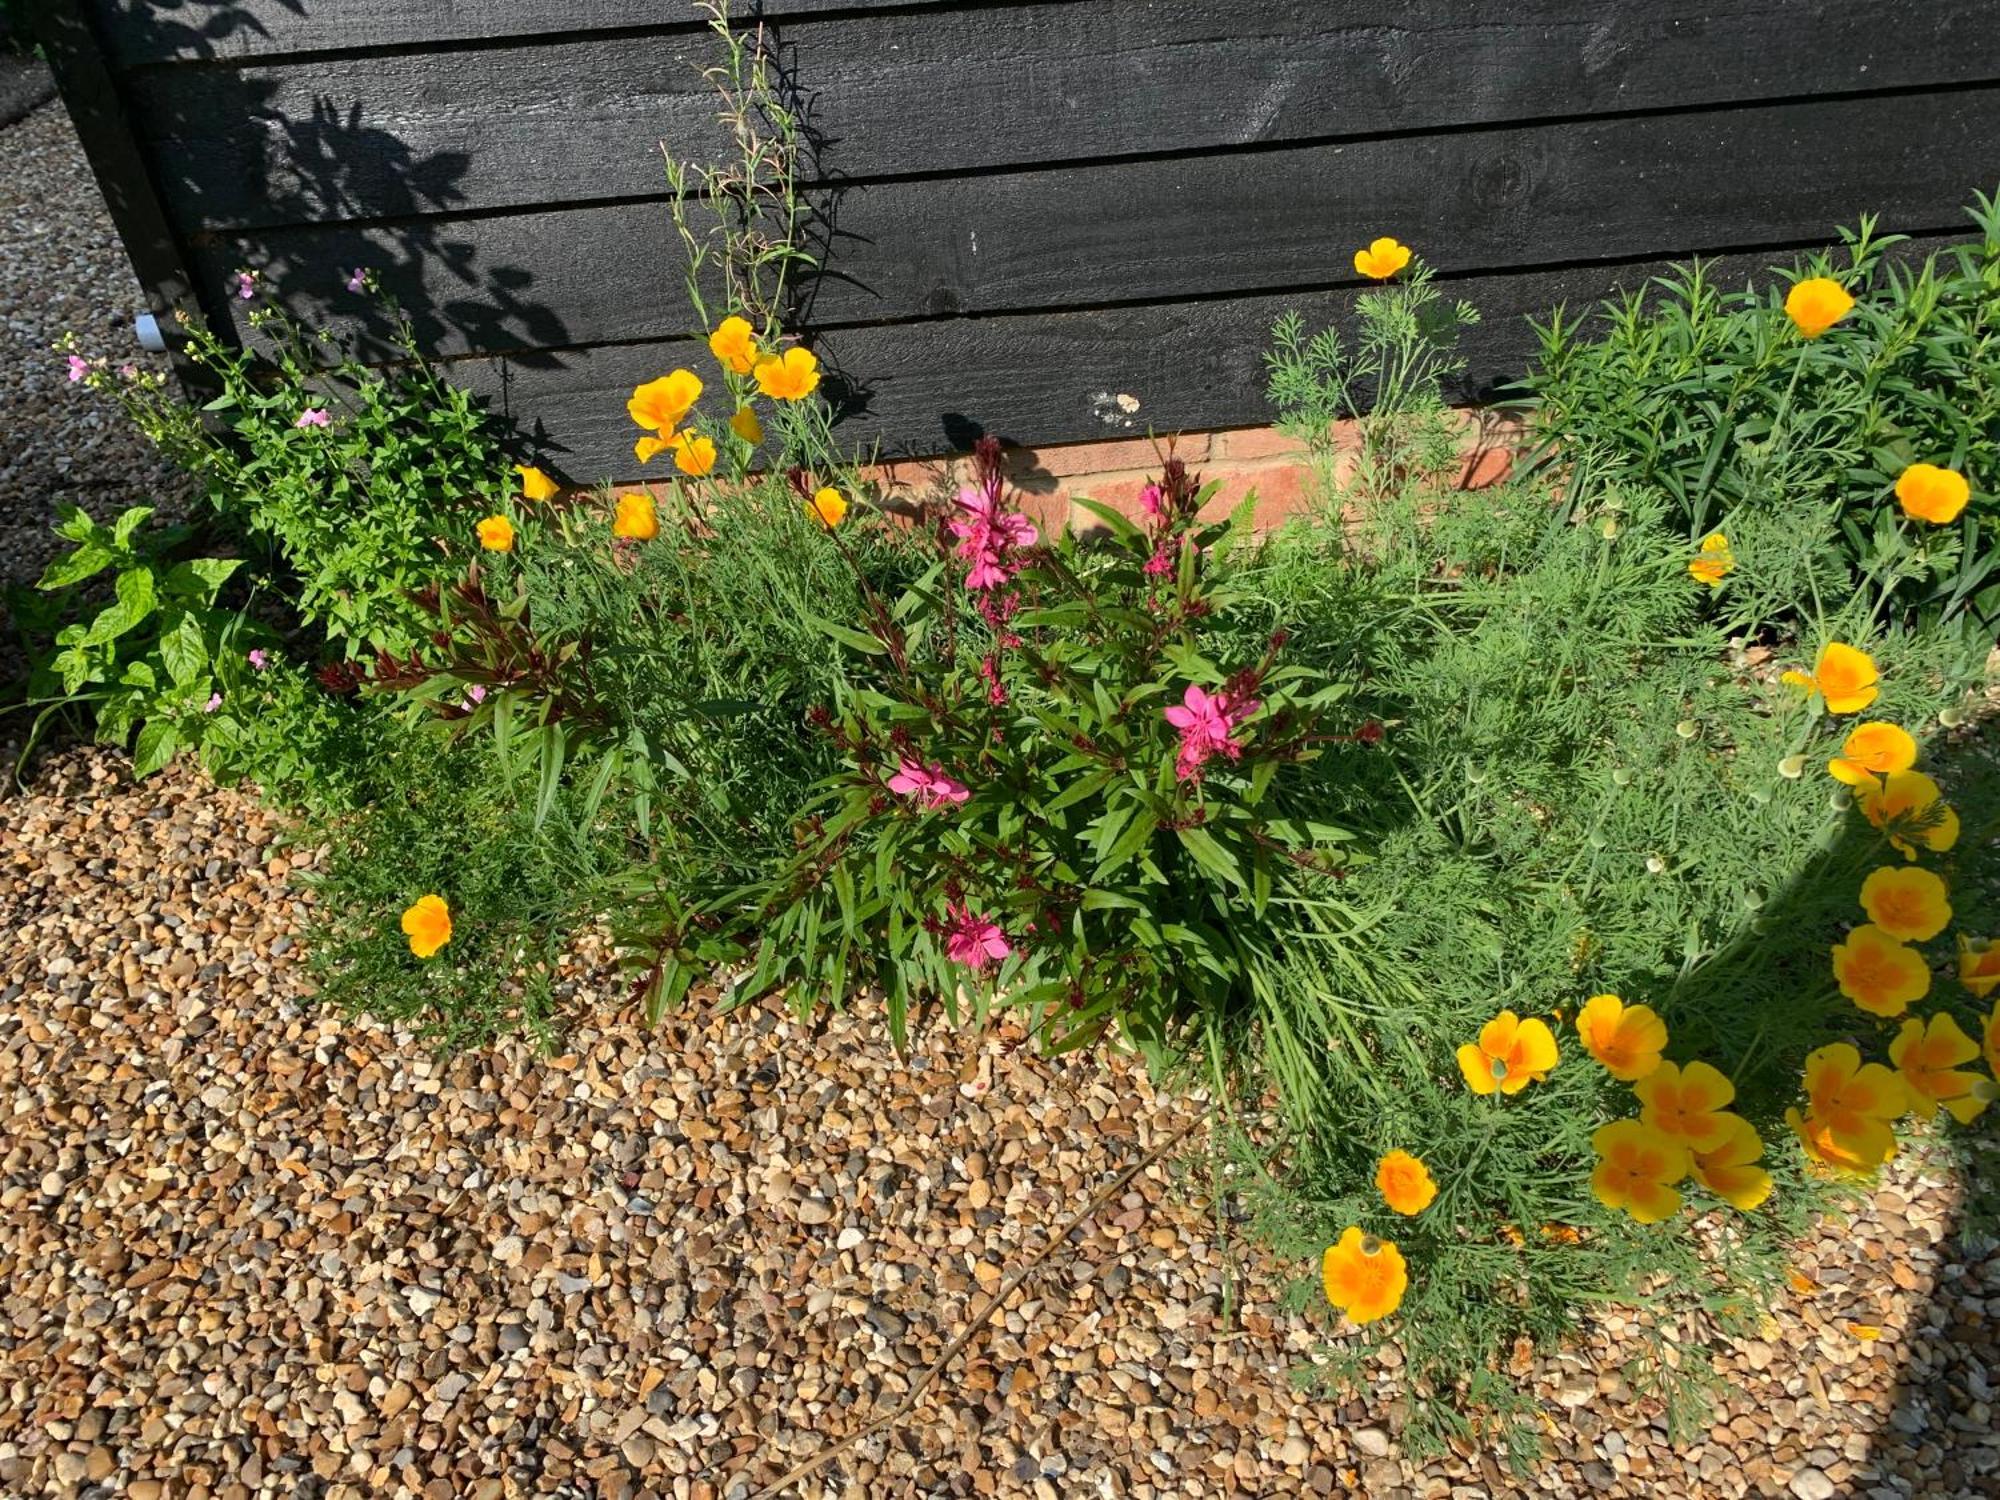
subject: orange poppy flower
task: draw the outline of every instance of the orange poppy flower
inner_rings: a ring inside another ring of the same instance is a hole
[[[1626,1007],[1618,996],[1604,993],[1588,1000],[1577,1015],[1577,1027],[1587,1052],[1617,1079],[1629,1083],[1645,1077],[1660,1066],[1661,1054],[1668,1040],[1665,1024],[1649,1006],[1641,1005]]]
[[[1509,1009],[1484,1025],[1476,1044],[1463,1044],[1457,1051],[1457,1059],[1468,1087],[1476,1094],[1517,1093],[1530,1082],[1542,1080],[1558,1061],[1558,1047],[1547,1025],[1538,1019],[1522,1020]]]
[[[1673,1216],[1681,1206],[1682,1196],[1674,1187],[1688,1174],[1690,1159],[1684,1142],[1642,1122],[1628,1119],[1606,1124],[1594,1132],[1591,1145],[1599,1159],[1590,1179],[1593,1195],[1607,1208],[1624,1211],[1641,1224],[1659,1223]]]
[[[2000,944],[1991,939],[1969,938],[1960,933],[1957,940],[1958,956],[1958,976],[1961,984],[1975,996],[1984,1000],[2000,983]],[[1993,1070],[2000,1078],[2000,1065]]]
[[[811,351],[795,345],[779,356],[765,358],[755,364],[754,372],[760,391],[769,398],[787,401],[802,400],[816,389],[820,381],[818,361]]]
[[[541,502],[551,499],[559,492],[559,487],[553,479],[538,467],[516,465],[515,469],[520,478],[523,498],[531,502]]]
[[[1869,721],[1858,725],[1846,736],[1840,755],[1828,761],[1828,771],[1837,780],[1854,787],[1879,785],[1879,778],[1907,770],[1914,766],[1918,748],[1912,736],[1899,726],[1883,721]]]
[[[1791,670],[1782,674],[1782,680],[1823,696],[1829,713],[1840,714],[1859,712],[1873,702],[1879,694],[1879,673],[1871,655],[1840,642],[1828,642],[1821,650],[1812,674]]]
[[[1813,277],[1800,280],[1789,289],[1784,308],[1801,334],[1807,338],[1817,338],[1848,314],[1855,305],[1855,300],[1839,282],[1826,277]]]
[[[740,316],[729,316],[710,334],[709,343],[712,354],[728,370],[738,375],[750,373],[760,356],[754,331],[749,323]]]
[[[482,549],[501,552],[512,551],[515,539],[515,530],[510,520],[502,515],[493,515],[480,520],[475,527]]]
[[[831,529],[842,521],[850,508],[847,499],[838,489],[831,487],[821,487],[807,504],[807,509],[824,527]]]
[[[1375,1182],[1389,1208],[1401,1215],[1413,1216],[1422,1212],[1436,1197],[1437,1187],[1426,1166],[1418,1157],[1401,1150],[1393,1150],[1379,1159]]]
[[[1963,1125],[1972,1121],[1985,1110],[1992,1096],[1992,1084],[1978,1074],[1959,1070],[1959,1065],[1980,1058],[1980,1044],[1967,1035],[1953,1016],[1941,1011],[1926,1022],[1913,1018],[1906,1020],[1889,1047],[1890,1057],[1899,1072],[1912,1110],[1925,1121],[1933,1120],[1941,1106]]]
[[[1688,571],[1696,579],[1712,588],[1718,587],[1726,575],[1734,569],[1735,561],[1726,536],[1719,531],[1705,538],[1701,544],[1699,555],[1688,563]]]
[[[1856,801],[1867,821],[1887,835],[1891,844],[1909,860],[1916,860],[1919,845],[1933,852],[1947,852],[1955,845],[1961,829],[1957,813],[1943,801],[1940,787],[1927,775],[1913,770],[1889,774],[1879,785],[1860,787]]]
[[[1787,1110],[1786,1119],[1800,1137],[1810,1160],[1848,1172],[1870,1172],[1895,1153],[1895,1139],[1890,1124],[1908,1110],[1907,1092],[1897,1075],[1878,1063],[1862,1064],[1858,1049],[1848,1043],[1836,1043],[1816,1050],[1805,1059],[1804,1083],[1809,1102],[1803,1117],[1795,1107]]]
[[[1364,1234],[1357,1226],[1345,1228],[1338,1242],[1324,1251],[1322,1259],[1322,1284],[1327,1301],[1356,1324],[1371,1323],[1396,1311],[1408,1287],[1407,1265],[1395,1243]]]
[[[657,537],[659,529],[656,503],[651,495],[641,492],[629,492],[619,496],[616,503],[612,533],[618,538],[639,541],[649,541]]]
[[[1895,484],[1895,493],[1905,515],[1934,524],[1948,524],[1957,518],[1968,502],[1970,494],[1969,484],[1964,475],[1955,470],[1917,462],[1905,468]]]
[[[1354,252],[1353,263],[1358,274],[1376,280],[1387,280],[1393,277],[1408,264],[1412,256],[1410,249],[1391,237],[1379,237],[1364,248]]]
[[[1710,1150],[1693,1153],[1691,1171],[1696,1180],[1711,1192],[1740,1211],[1751,1212],[1769,1198],[1774,1186],[1769,1171],[1755,1165],[1764,1154],[1764,1144],[1753,1126],[1745,1119],[1732,1113],[1723,1117],[1728,1123],[1728,1130],[1721,1144]]]
[[[1881,1017],[1895,1017],[1929,992],[1932,972],[1920,952],[1897,940],[1873,923],[1857,926],[1832,951],[1833,971],[1842,993],[1863,1009]]]
[[[674,446],[676,467],[683,473],[693,477],[703,477],[713,469],[717,455],[715,442],[705,435],[691,432],[684,434]]]
[[[419,959],[429,959],[449,941],[452,935],[452,921],[447,903],[438,895],[428,894],[421,897],[401,915],[401,929],[407,937],[411,953]]]
[[[744,442],[754,447],[764,440],[764,432],[761,423],[754,410],[747,405],[738,409],[729,422],[733,433]]]
[[[1860,903],[1873,924],[1898,941],[1924,942],[1938,935],[1949,923],[1953,914],[1944,880],[1932,872],[1908,865],[1902,867],[1886,866],[1869,873],[1860,890]]]
[[[1634,1084],[1634,1092],[1642,1105],[1641,1122],[1687,1145],[1691,1150],[1712,1151],[1722,1145],[1728,1133],[1730,1117],[1723,1110],[1735,1098],[1733,1082],[1706,1062],[1694,1061],[1683,1067],[1666,1061]]]

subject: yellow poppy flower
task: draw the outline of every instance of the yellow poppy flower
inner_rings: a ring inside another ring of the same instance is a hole
[[[1965,1033],[1953,1016],[1942,1011],[1925,1022],[1914,1017],[1905,1021],[1888,1052],[1900,1075],[1911,1108],[1922,1120],[1933,1120],[1941,1106],[1962,1124],[1969,1123],[1985,1110],[1991,1098],[1991,1084],[1978,1074],[1958,1070],[1958,1065],[1979,1059],[1981,1046]]]
[[[1961,984],[1976,997],[1984,999],[2000,984],[2000,946],[1991,939],[1969,938],[1960,933],[1957,940],[1958,954],[1958,976]],[[1994,1068],[1996,1077],[2000,1077],[2000,1065]]]
[[[1949,923],[1953,914],[1944,880],[1922,868],[1885,866],[1870,873],[1861,886],[1860,901],[1871,923],[1896,940],[1921,943],[1938,935]]]
[[[452,921],[447,903],[438,895],[428,894],[421,897],[401,915],[401,929],[408,939],[410,951],[419,959],[430,959],[449,941],[452,935]]]
[[[1764,1144],[1754,1127],[1745,1119],[1732,1113],[1723,1117],[1728,1123],[1728,1130],[1721,1144],[1711,1150],[1692,1153],[1691,1174],[1709,1191],[1744,1213],[1752,1211],[1769,1198],[1773,1185],[1770,1172],[1756,1165],[1764,1153]]]
[[[1879,785],[1859,788],[1856,801],[1867,821],[1888,836],[1890,843],[1909,860],[1916,860],[1918,845],[1937,853],[1948,852],[1959,838],[1960,826],[1956,812],[1943,802],[1940,787],[1928,776],[1915,770],[1889,774]]]
[[[846,497],[837,489],[830,487],[821,487],[816,492],[805,508],[825,527],[830,529],[840,524],[850,507]]]
[[[1365,1324],[1390,1315],[1398,1308],[1408,1286],[1407,1265],[1395,1243],[1364,1234],[1357,1226],[1345,1228],[1338,1242],[1324,1251],[1322,1259],[1322,1286],[1328,1302],[1356,1324]]]
[[[1828,712],[1836,714],[1854,713],[1866,708],[1879,694],[1879,674],[1871,655],[1840,642],[1829,642],[1821,649],[1813,672],[1809,674],[1793,670],[1782,674],[1783,681],[1824,696]]]
[[[703,382],[689,370],[677,369],[668,375],[637,387],[628,402],[628,411],[634,423],[669,439],[701,396]]]
[[[520,478],[522,497],[529,502],[541,502],[549,500],[559,492],[559,487],[553,479],[538,467],[516,465],[515,469]]]
[[[1522,1020],[1508,1009],[1484,1025],[1476,1044],[1468,1043],[1457,1049],[1457,1059],[1468,1087],[1476,1094],[1517,1093],[1532,1081],[1542,1080],[1558,1061],[1558,1047],[1547,1025],[1538,1019]]]
[[[740,439],[753,447],[762,443],[764,436],[762,425],[754,410],[747,405],[738,409],[730,420],[731,431]]]
[[[1391,237],[1379,237],[1364,248],[1356,251],[1352,260],[1358,274],[1374,280],[1386,280],[1392,278],[1408,264],[1412,256],[1410,249]]]
[[[1955,520],[1969,502],[1970,490],[1966,477],[1958,471],[1925,463],[1914,463],[1905,468],[1896,482],[1895,493],[1904,513],[1912,518],[1935,524],[1947,524]]]
[[[1832,949],[1833,970],[1842,994],[1873,1015],[1895,1017],[1929,992],[1932,975],[1922,955],[1871,923],[1854,928],[1843,942]]]
[[[716,359],[727,369],[736,374],[746,374],[751,371],[760,356],[754,331],[749,323],[740,316],[732,316],[723,320],[709,337],[709,346]]]
[[[1990,1073],[2000,1081],[2000,1003],[1997,1003],[1985,1022],[1983,1042],[1984,1056]]]
[[[1786,1110],[1786,1120],[1799,1136],[1810,1160],[1847,1172],[1870,1172],[1895,1153],[1895,1136],[1889,1125],[1909,1108],[1906,1090],[1897,1075],[1878,1063],[1862,1064],[1858,1050],[1850,1043],[1835,1043],[1808,1054],[1803,1079],[1809,1102],[1803,1116],[1795,1107]]]
[[[1917,755],[1917,746],[1912,736],[1898,725],[1882,721],[1869,721],[1858,725],[1846,736],[1840,755],[1829,761],[1828,770],[1835,779],[1850,786],[1879,785],[1878,778],[1913,768]]]
[[[619,538],[638,541],[649,541],[657,537],[659,529],[656,503],[650,494],[635,491],[622,494],[617,498],[612,533]]]
[[[700,433],[686,433],[674,446],[676,467],[683,473],[693,477],[705,476],[713,469],[717,456],[716,447],[712,439]]]
[[[647,435],[641,438],[634,445],[635,456],[642,465],[649,462],[660,453],[678,447],[679,433],[666,436]]]
[[[1668,1040],[1665,1024],[1648,1005],[1626,1007],[1618,995],[1602,994],[1588,999],[1577,1016],[1577,1028],[1587,1052],[1616,1078],[1629,1083],[1645,1077],[1660,1066],[1661,1054]]]
[[[1801,334],[1808,339],[1818,337],[1847,315],[1855,305],[1855,300],[1839,282],[1825,277],[1813,277],[1800,280],[1789,289],[1784,308]]]
[[[1399,1215],[1412,1216],[1421,1213],[1436,1197],[1437,1187],[1426,1166],[1418,1157],[1401,1150],[1393,1150],[1379,1159],[1375,1182],[1388,1206]]]
[[[1684,1142],[1638,1120],[1626,1119],[1598,1127],[1591,1139],[1598,1161],[1590,1180],[1592,1193],[1606,1208],[1624,1211],[1641,1224],[1656,1224],[1676,1214],[1683,1200],[1675,1185],[1688,1174],[1690,1156]]]
[[[1723,1143],[1728,1131],[1726,1107],[1735,1098],[1733,1082],[1706,1062],[1694,1061],[1684,1067],[1667,1061],[1634,1084],[1634,1092],[1641,1104],[1641,1123],[1687,1145],[1691,1150],[1713,1151]]]
[[[779,356],[762,359],[754,367],[754,373],[761,393],[774,399],[788,401],[802,400],[816,389],[820,380],[818,361],[811,351],[795,345]]]
[[[1701,544],[1699,555],[1688,563],[1688,571],[1696,579],[1712,588],[1719,586],[1725,577],[1736,565],[1726,536],[1718,531],[1705,538]]]
[[[515,530],[510,520],[502,515],[493,515],[480,520],[475,527],[481,545],[485,550],[503,552],[512,550],[515,539]]]

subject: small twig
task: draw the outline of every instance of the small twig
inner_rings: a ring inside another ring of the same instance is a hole
[[[1196,1117],[1113,1180],[1036,1252],[1007,1278],[979,1312],[916,1381],[894,1409],[793,1468],[780,1479],[756,1492],[751,1500],[773,1500],[791,1486],[874,1435],[897,1424],[910,1413],[926,1390],[1021,1284],[1083,1223],[1095,1216],[1135,1178],[1164,1157],[1201,1124],[1204,1117]]]

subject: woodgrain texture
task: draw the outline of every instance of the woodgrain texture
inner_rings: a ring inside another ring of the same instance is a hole
[[[1966,162],[2000,161],[2000,89],[1485,130],[1253,153],[855,186],[814,195],[828,272],[803,281],[799,323],[818,327],[1353,283],[1350,251],[1389,225],[1445,273],[1806,243],[1829,235],[1828,203],[1879,212],[1901,230],[1936,231],[1961,223]],[[366,300],[340,291],[348,267],[373,266],[401,307],[414,310],[425,345],[451,355],[666,337],[688,331],[684,253],[660,205],[645,203],[388,227],[287,230],[202,244],[195,264],[217,286],[239,264],[263,266],[283,299],[356,334],[382,335]],[[1755,160],[1756,172],[1719,181],[1716,162]]]
[[[2000,30],[1983,6],[1907,5],[1895,25],[1883,25],[1879,5],[1827,0],[1805,28],[1787,0],[1401,0],[1239,0],[1100,0],[1096,2],[849,16],[778,24],[778,53],[817,139],[811,176],[851,181],[1479,125],[2000,79]],[[149,69],[130,80],[138,120],[181,227],[214,229],[552,205],[663,194],[658,144],[701,160],[720,149],[712,96],[698,72],[716,57],[714,39],[682,29],[646,39],[580,37],[451,53],[342,56],[275,65]]]

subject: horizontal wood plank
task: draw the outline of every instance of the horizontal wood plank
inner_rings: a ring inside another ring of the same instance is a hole
[[[884,455],[963,451],[982,431],[1034,445],[1269,422],[1263,361],[1273,321],[1295,307],[1314,324],[1351,320],[1353,293],[1322,292],[934,322],[831,332],[818,345],[848,410],[836,432],[858,449],[877,444]],[[445,366],[449,377],[483,394],[521,434],[523,450],[575,483],[647,477],[630,450],[637,434],[624,407],[632,387],[682,364],[706,369],[706,350],[689,340],[673,340],[568,353],[538,366],[504,358],[457,361]],[[1535,344],[1525,319],[1564,303],[1577,312],[1618,288],[1636,288],[1669,268],[1667,262],[1653,262],[1460,279],[1446,285],[1450,294],[1472,299],[1484,316],[1464,341],[1469,365],[1454,395],[1464,400],[1485,400],[1527,370]],[[1749,254],[1718,260],[1715,277],[1730,287],[1760,278],[1777,256]],[[1952,237],[1931,237],[1915,248],[1936,247]],[[1117,397],[1135,397],[1137,409],[1127,412]]]
[[[796,324],[814,327],[1258,291],[1352,281],[1351,250],[1381,231],[1397,233],[1443,272],[1816,242],[1833,234],[1830,216],[1877,212],[1891,231],[1939,231],[1964,222],[1968,164],[2000,160],[2000,88],[1466,132],[1259,153],[857,186],[818,196],[823,272],[807,278]],[[380,228],[290,230],[200,244],[195,261],[205,284],[218,287],[239,265],[258,265],[285,304],[377,348],[389,329],[372,302],[342,290],[352,267],[373,267],[428,349],[446,356],[668,337],[688,332],[684,252],[662,204],[647,203]],[[1729,161],[1757,163],[1753,174],[1717,172]],[[250,303],[229,303],[244,337]]]
[[[243,0],[87,0],[114,62],[122,67],[223,60],[239,61],[331,51],[421,47],[429,45],[705,25],[709,16],[691,0],[474,0]],[[978,0],[732,0],[731,20],[746,25],[765,19],[892,8],[909,11],[962,7]],[[1053,3],[1085,3],[1089,0],[1049,0]]]
[[[1356,0],[1331,8],[1322,0],[1094,0],[1081,3],[779,19],[775,29],[782,64],[809,109],[815,178],[834,181],[975,170],[2000,79],[2000,31],[1983,5],[1907,8],[1888,23],[1872,0],[1823,0],[1803,24],[1794,0]],[[712,96],[697,70],[714,59],[713,38],[685,28],[648,38],[586,37],[427,55],[337,56],[287,64],[142,70],[130,80],[135,114],[181,228],[224,229],[625,199],[663,190],[657,143],[696,160],[720,150]]]

